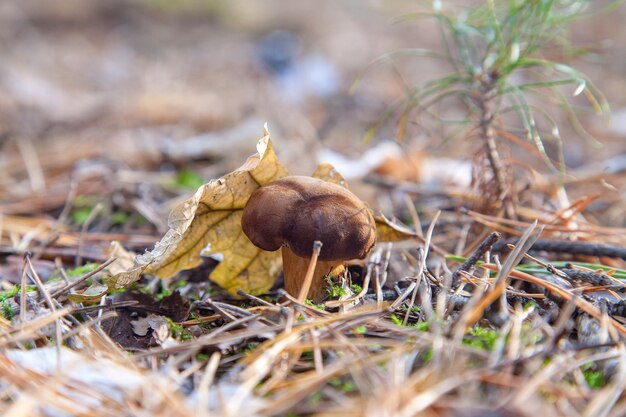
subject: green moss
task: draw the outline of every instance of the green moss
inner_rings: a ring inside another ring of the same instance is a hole
[[[246,356],[250,355],[259,345],[259,343],[254,342],[250,342],[243,350],[242,353]]]
[[[98,264],[94,263],[86,263],[85,265],[70,269],[67,270],[66,273],[69,277],[79,277],[84,275],[95,270],[98,266]]]
[[[175,181],[175,185],[177,188],[191,190],[195,190],[204,184],[204,180],[200,175],[193,171],[189,170],[182,170],[178,172]]]
[[[10,298],[12,298],[17,294],[18,294],[20,290],[20,286],[19,285],[15,285],[14,287],[9,290],[0,293],[0,302],[4,302],[6,300]]]
[[[71,215],[73,222],[78,225],[83,225],[89,217],[91,213],[92,209],[93,208],[87,207],[82,207],[84,208],[79,208],[73,211]]]
[[[429,322],[421,321],[420,321],[413,323],[409,323],[405,326],[404,326],[403,322],[403,318],[400,317],[395,314],[392,314],[390,318],[391,318],[392,322],[397,325],[402,327],[412,327],[420,331],[428,331],[429,329]]]
[[[160,290],[155,296],[156,299],[160,301],[161,300],[173,294],[175,290],[179,289],[187,285],[187,281],[185,280],[180,280],[173,283],[168,286],[167,287],[162,285]]]
[[[605,376],[603,372],[596,369],[595,363],[585,363],[581,368],[584,376],[587,383],[590,388],[598,389],[604,387],[606,384]]]
[[[433,353],[433,349],[432,348],[428,348],[424,351],[422,359],[424,363],[429,363],[432,358]]]
[[[323,398],[322,393],[318,391],[310,395],[307,402],[308,402],[309,405],[314,407],[320,404]]]
[[[15,314],[15,313],[9,302],[3,301],[0,307],[0,313],[2,316],[8,320],[12,320],[14,318]]]
[[[340,391],[347,394],[352,393],[357,391],[357,387],[353,380],[346,377],[338,377],[330,380],[329,384]]]
[[[583,373],[586,381],[590,388],[598,389],[604,387],[606,383],[604,375],[601,371],[596,371],[588,370]]]
[[[477,349],[484,350],[492,351],[494,349],[496,342],[498,338],[498,334],[496,330],[491,329],[487,329],[477,326],[472,329],[469,333],[463,340],[463,344]]]
[[[362,287],[360,285],[356,284],[351,284],[350,287],[352,291],[356,294],[358,294],[362,291]]]
[[[0,292],[0,302],[4,302],[8,299],[15,297],[20,291],[22,286],[18,285],[14,285],[11,289],[6,291]],[[29,292],[37,291],[37,287],[33,285],[29,285],[26,287],[26,291]]]
[[[130,217],[130,214],[126,212],[116,212],[111,215],[111,224],[115,226],[119,226],[123,225],[127,222]]]
[[[338,285],[332,284],[330,284],[327,288],[328,295],[332,298],[338,298],[346,295],[346,290],[342,287]]]
[[[417,330],[422,331],[428,331],[429,329],[429,322],[423,321],[419,321],[414,324],[414,326]]]
[[[184,329],[182,325],[173,321],[169,318],[165,316],[163,317],[168,323],[174,339],[178,339],[184,341],[193,339],[192,334],[188,330]]]
[[[537,306],[537,302],[531,299],[532,300],[528,300],[523,306],[523,310],[525,311],[531,308],[532,307]]]
[[[323,311],[325,310],[325,307],[323,303],[317,304],[313,303],[311,300],[307,299],[306,298],[305,303],[306,305],[311,306]]]
[[[367,329],[363,324],[352,329],[351,332],[352,334],[356,334],[360,335],[366,333]]]
[[[404,326],[403,322],[404,321],[395,314],[392,314],[391,317],[390,317],[393,323],[399,326]]]

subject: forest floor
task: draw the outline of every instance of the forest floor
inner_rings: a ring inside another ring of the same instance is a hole
[[[412,85],[441,74],[437,61],[412,57],[369,65],[388,52],[405,48],[440,48],[436,24],[424,18],[398,23],[398,17],[416,11],[412,1],[184,2],[71,0],[58,4],[13,0],[0,3],[0,403],[0,414],[40,416],[301,416],[618,416],[626,414],[626,304],[624,299],[626,272],[626,82],[626,29],[622,29],[626,8],[573,23],[571,41],[591,52],[572,59],[571,65],[587,73],[614,109],[610,122],[584,111],[579,122],[598,142],[577,136],[565,111],[554,115],[565,141],[564,159],[570,169],[562,180],[545,166],[532,146],[513,139],[504,142],[504,161],[515,173],[515,218],[489,210],[488,196],[476,192],[476,154],[481,145],[469,137],[443,138],[448,132],[430,120],[416,119],[400,136],[397,118],[380,123],[382,113]],[[391,243],[380,242],[366,260],[350,263],[344,279],[329,283],[327,298],[319,303],[301,302],[282,291],[282,276],[265,294],[229,293],[207,278],[224,259],[217,255],[203,256],[200,265],[164,280],[151,274],[99,297],[110,277],[133,268],[134,256],[149,251],[170,230],[169,213],[192,196],[198,188],[239,168],[255,150],[267,124],[278,159],[290,174],[311,175],[320,162],[331,162],[357,196],[408,232]]]

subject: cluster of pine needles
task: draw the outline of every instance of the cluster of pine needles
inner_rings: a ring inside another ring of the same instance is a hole
[[[502,416],[548,415],[621,416],[626,403],[622,394],[626,381],[626,357],[624,311],[619,295],[625,288],[620,279],[626,272],[575,261],[549,263],[539,259],[535,249],[547,245],[544,237],[563,232],[564,213],[557,220],[528,223],[470,213],[465,216],[475,223],[490,224],[519,237],[507,244],[497,231],[480,237],[459,252],[468,256],[445,255],[444,228],[437,228],[437,215],[421,239],[397,246],[378,247],[362,270],[352,267],[352,283],[329,283],[333,297],[320,305],[299,302],[279,288],[262,298],[241,292],[239,301],[182,277],[169,284],[147,277],[133,288],[105,297],[99,305],[88,306],[72,303],[69,294],[99,276],[110,261],[67,272],[59,262],[60,279],[42,283],[30,252],[24,255],[21,284],[1,294],[3,307],[0,361],[2,415],[125,415],[186,416],[220,415],[463,416],[495,415]],[[133,319],[133,338],[146,340],[145,346],[123,349],[122,326],[104,326],[118,315]],[[570,251],[592,247],[597,258],[614,246],[570,242]],[[579,223],[578,233],[597,232],[591,224]],[[148,316],[147,330],[137,330],[137,323]],[[403,273],[392,279],[393,269]]]

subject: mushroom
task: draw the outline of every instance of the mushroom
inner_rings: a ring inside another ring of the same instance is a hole
[[[342,186],[311,177],[299,176],[290,176],[275,181],[254,191],[244,208],[241,228],[254,245],[266,251],[275,251],[282,248],[282,253],[285,287],[287,292],[302,301],[305,296],[317,303],[324,295],[324,276],[349,259],[364,259],[375,243],[376,235],[374,218],[366,205],[352,193]],[[317,260],[308,294],[302,294],[305,272]],[[314,252],[319,253],[316,259],[311,259]],[[315,242],[321,242],[321,250],[318,243],[314,250]]]

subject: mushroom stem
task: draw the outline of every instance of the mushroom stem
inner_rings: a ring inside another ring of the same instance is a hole
[[[304,258],[297,255],[288,248],[283,245],[282,250],[285,290],[291,295],[302,301],[308,298],[314,302],[318,302],[325,296],[324,285],[325,285],[324,278],[331,271],[338,261],[319,261],[315,255],[315,265],[312,258]],[[309,289],[305,289],[306,284],[302,274],[306,274],[305,277],[310,279]],[[308,269],[311,265],[312,272]],[[314,251],[314,253],[319,253],[319,251]]]

